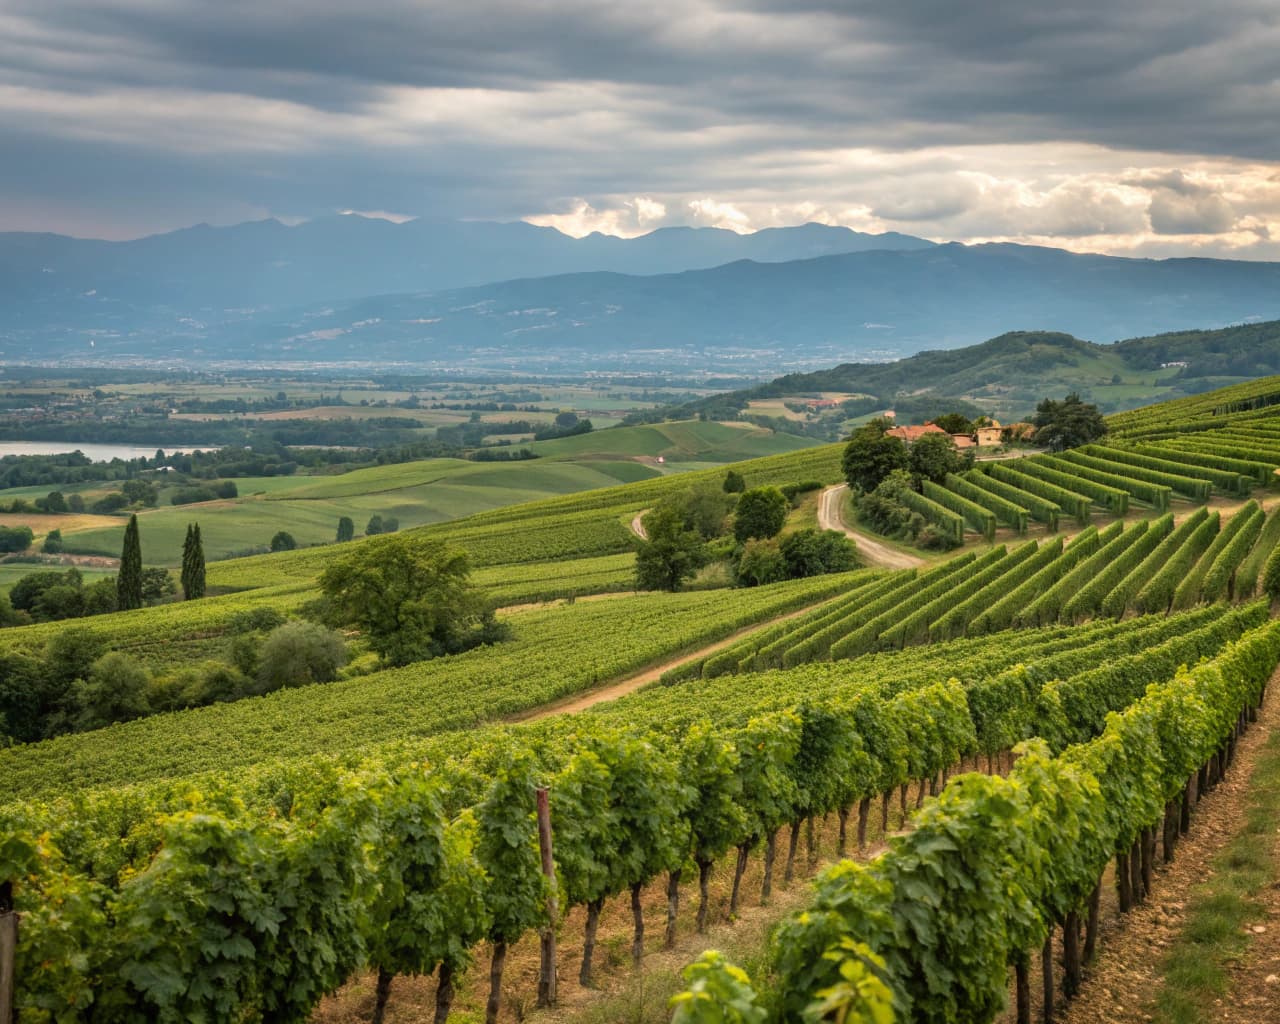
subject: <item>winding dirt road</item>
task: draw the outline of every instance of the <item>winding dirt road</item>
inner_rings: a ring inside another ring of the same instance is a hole
[[[924,559],[892,548],[863,533],[850,529],[844,522],[840,513],[843,497],[848,488],[846,483],[824,489],[820,497],[817,517],[819,529],[840,531],[855,541],[859,554],[868,565],[893,569],[913,568],[926,564]]]

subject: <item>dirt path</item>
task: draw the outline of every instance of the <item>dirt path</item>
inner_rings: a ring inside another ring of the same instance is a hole
[[[717,642],[647,669],[635,675],[606,686],[571,697],[556,703],[545,705],[511,717],[506,721],[519,722],[535,721],[554,715],[577,712],[606,701],[611,701],[631,693],[649,683],[657,681],[666,672],[695,660],[715,654],[751,633],[800,617],[815,608],[814,604],[744,628]]]
[[[1164,950],[1179,936],[1185,925],[1192,891],[1205,877],[1213,856],[1243,829],[1250,782],[1257,759],[1270,734],[1280,726],[1280,672],[1268,686],[1268,697],[1257,720],[1240,741],[1235,760],[1223,781],[1194,809],[1190,833],[1176,846],[1174,863],[1157,867],[1154,896],[1123,917],[1114,912],[1114,887],[1109,883],[1104,892],[1112,898],[1113,909],[1103,922],[1099,944],[1100,954],[1078,997],[1070,1003],[1059,1019],[1066,1024],[1146,1024],[1152,1020],[1150,1005],[1163,984]],[[1280,990],[1240,992],[1237,1000],[1224,1007],[1222,1020],[1269,1021],[1280,1019]],[[1262,1016],[1247,1011],[1243,1005],[1249,996],[1262,999]],[[1260,972],[1264,975],[1280,972],[1273,964]],[[1280,932],[1280,920],[1274,919],[1270,929]]]
[[[643,524],[643,517],[646,511],[641,511],[634,516],[630,523],[630,531],[641,540],[648,540],[648,536]]]
[[[826,488],[821,494],[818,507],[818,529],[839,531],[855,541],[859,553],[866,563],[873,566],[895,569],[913,568],[926,564],[924,559],[899,551],[880,542],[868,535],[849,528],[844,522],[840,512],[843,496],[849,487],[846,483]]]

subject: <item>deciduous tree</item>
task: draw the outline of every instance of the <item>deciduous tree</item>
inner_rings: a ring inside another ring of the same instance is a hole
[[[371,648],[388,664],[400,665],[458,651],[483,640],[488,619],[484,603],[470,582],[470,563],[466,553],[437,540],[397,534],[360,547],[329,566],[322,575],[319,583],[329,603],[331,617],[338,622],[357,625],[365,635]]]
[[[842,459],[843,472],[850,487],[857,493],[870,493],[894,470],[908,468],[907,449],[900,439],[887,435],[888,421],[880,419],[869,422],[854,432],[846,446]]]

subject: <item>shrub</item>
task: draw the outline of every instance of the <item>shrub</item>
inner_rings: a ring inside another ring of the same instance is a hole
[[[18,552],[26,550],[33,542],[33,532],[27,525],[13,527],[0,526],[0,553]]]
[[[257,670],[259,685],[265,690],[333,681],[347,659],[345,646],[340,635],[334,631],[318,624],[304,621],[294,621],[280,626],[269,635],[261,647]]]
[[[735,568],[735,577],[739,584],[746,586],[756,586],[780,581],[787,578],[787,562],[777,541],[770,539],[755,539],[745,542]]]

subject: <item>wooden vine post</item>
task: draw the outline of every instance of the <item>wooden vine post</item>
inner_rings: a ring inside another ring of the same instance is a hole
[[[542,932],[540,947],[541,957],[537,996],[537,1007],[553,1006],[557,996],[556,952],[556,938],[555,931],[558,909],[548,789],[540,786],[536,791],[537,821],[542,871],[548,882],[547,909],[548,923]]]
[[[18,917],[14,909],[12,882],[0,882],[0,1024],[13,1024],[14,1018],[15,986],[15,966],[18,926]]]

